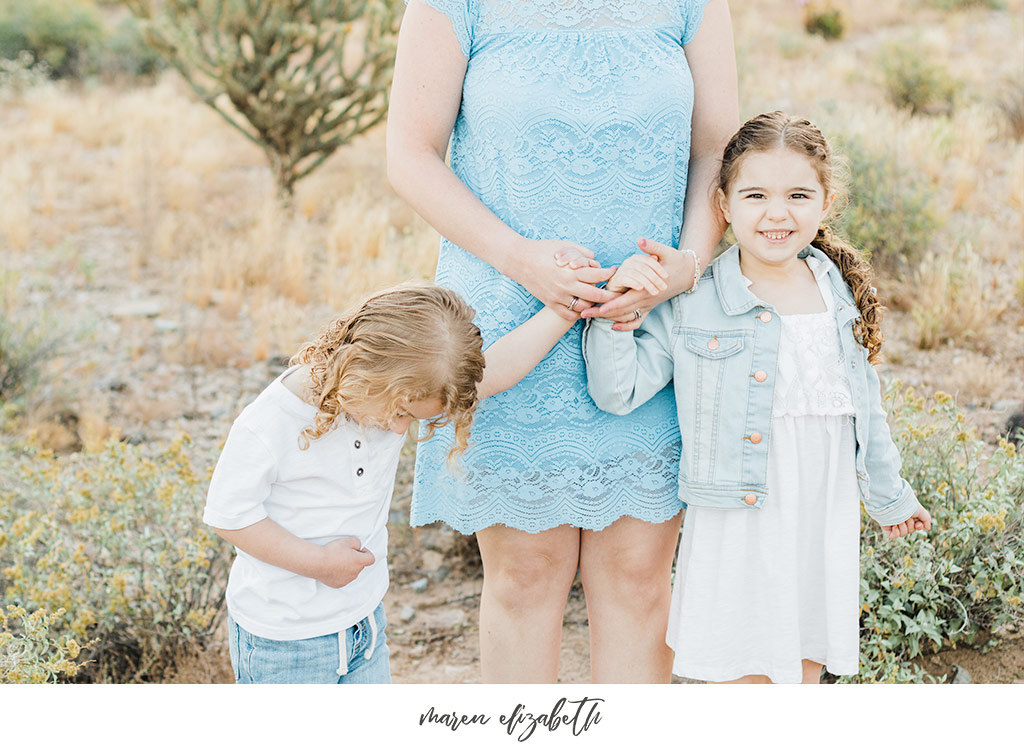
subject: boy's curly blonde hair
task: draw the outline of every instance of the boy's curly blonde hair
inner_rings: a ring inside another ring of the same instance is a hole
[[[299,439],[300,447],[307,448],[309,441],[320,437],[332,428],[339,417],[368,416],[385,425],[404,412],[410,403],[438,399],[443,413],[428,423],[426,434],[416,440],[431,438],[436,428],[453,423],[456,441],[448,456],[450,462],[466,449],[474,410],[478,402],[477,383],[482,379],[485,364],[480,331],[472,321],[475,313],[457,294],[443,287],[426,284],[405,284],[374,294],[346,314],[329,324],[315,340],[305,345],[290,360],[289,364],[310,364],[311,389],[317,411],[313,426],[305,429]]]

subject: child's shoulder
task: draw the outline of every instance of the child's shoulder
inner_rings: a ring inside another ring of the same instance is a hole
[[[834,261],[823,251],[812,244],[807,247],[801,255],[806,261],[813,274],[818,277],[821,272],[826,272],[833,291],[850,304],[854,303],[855,297],[851,287],[845,279],[841,271]]]
[[[303,401],[286,387],[285,388],[280,376],[269,384],[239,413],[233,425],[247,430],[259,436],[269,438],[279,437],[283,432],[292,433],[312,423],[315,417],[316,409]]]

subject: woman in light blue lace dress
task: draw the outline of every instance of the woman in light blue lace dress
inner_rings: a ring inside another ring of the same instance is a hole
[[[395,188],[442,236],[436,281],[459,292],[473,305],[487,346],[549,303],[570,319],[599,313],[631,330],[651,307],[693,285],[696,259],[705,266],[725,227],[709,196],[723,146],[738,125],[734,51],[727,0],[411,0],[402,23],[388,125],[388,173]],[[476,533],[485,569],[479,624],[483,681],[556,682],[562,618],[569,589],[578,569],[586,595],[591,636],[591,670],[594,681],[668,682],[672,655],[665,643],[671,564],[679,529],[681,504],[677,497],[678,437],[672,387],[626,418],[599,411],[587,395],[579,326],[575,326],[522,383],[481,403],[460,472],[449,473],[444,460],[449,439],[442,433],[419,447],[412,510],[414,526],[442,520],[463,533]],[[613,267],[634,252],[640,236],[685,249],[666,265],[668,278],[657,294],[634,291],[615,297],[597,286],[611,275]],[[593,254],[600,268],[560,266],[555,256],[568,245]]]

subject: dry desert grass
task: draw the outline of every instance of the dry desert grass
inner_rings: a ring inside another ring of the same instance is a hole
[[[7,96],[0,107],[0,290],[4,317],[39,323],[60,342],[23,414],[7,431],[35,433],[60,450],[92,445],[113,434],[156,443],[186,429],[212,461],[233,417],[279,368],[275,358],[289,355],[327,319],[369,291],[404,280],[430,278],[436,261],[437,235],[392,192],[386,178],[382,127],[343,149],[298,187],[292,216],[276,207],[271,176],[261,154],[192,96],[176,75],[167,72],[153,82],[50,84]],[[1024,149],[1018,124],[1022,60],[1021,1],[1011,0],[1003,12],[980,7],[949,13],[928,2],[888,3],[846,0],[846,37],[831,43],[803,32],[798,2],[732,2],[739,60],[742,116],[777,108],[807,115],[829,133],[839,129],[870,146],[893,148],[906,169],[924,177],[935,198],[943,226],[914,269],[881,285],[889,300],[885,377],[897,376],[925,393],[939,388],[960,397],[988,437],[994,437],[1008,413],[1024,401],[1022,218],[1024,207]],[[892,43],[913,43],[941,62],[959,91],[950,113],[912,115],[890,104],[879,69],[879,55]],[[398,553],[398,573],[416,572],[419,555]],[[473,680],[471,669],[434,680]]]

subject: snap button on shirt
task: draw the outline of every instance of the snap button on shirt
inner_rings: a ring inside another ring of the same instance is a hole
[[[770,311],[764,311],[757,317],[764,323],[768,323],[772,320],[773,316]]]
[[[756,495],[752,493],[748,493],[744,498],[744,502],[749,505],[754,505],[757,501]]]
[[[759,382],[764,382],[767,378],[767,373],[763,370],[758,370],[754,375],[754,379]]]
[[[708,341],[707,346],[709,350],[717,350],[720,344],[716,337]]]
[[[759,432],[755,432],[750,435],[749,440],[754,444],[759,444],[762,440],[762,436]]]

